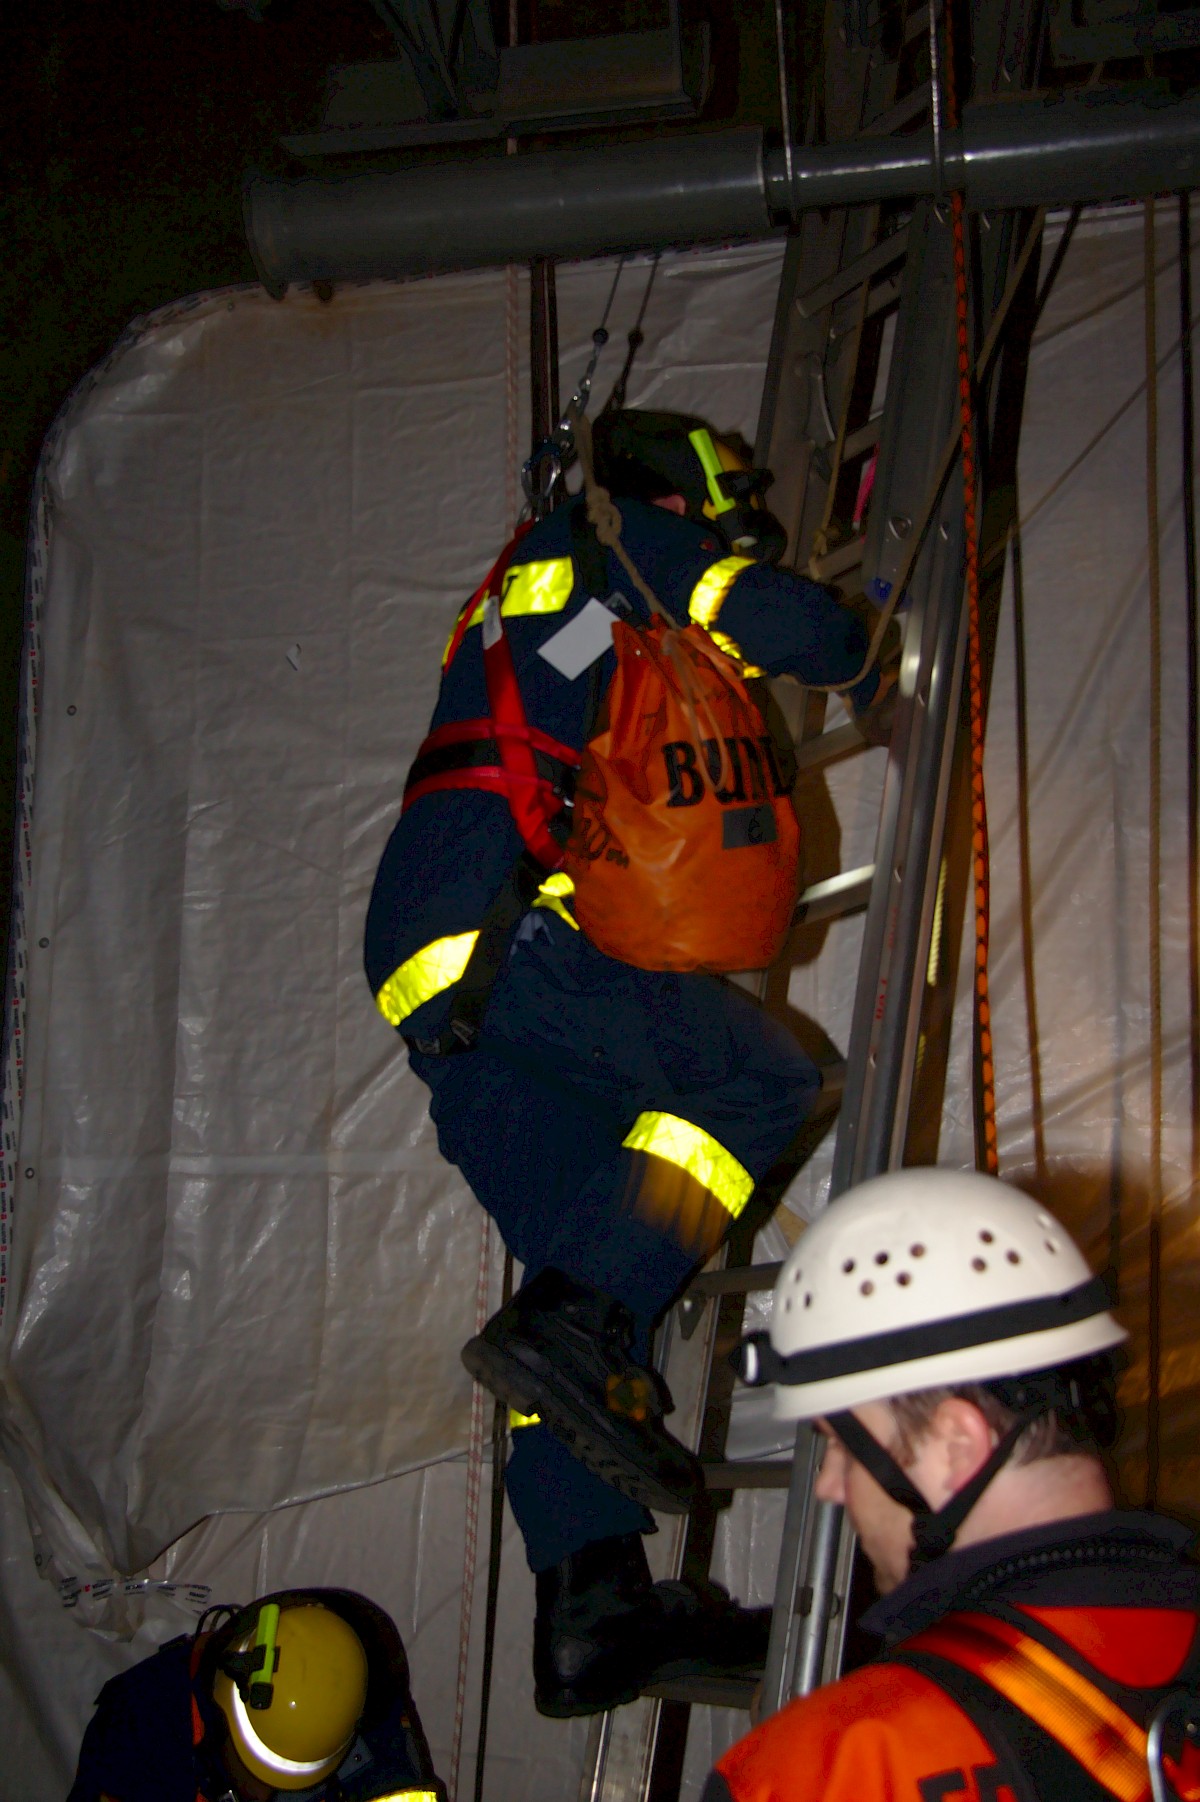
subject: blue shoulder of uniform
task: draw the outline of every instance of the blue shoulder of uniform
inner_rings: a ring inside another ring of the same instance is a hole
[[[183,1635],[106,1683],[98,1696],[96,1712],[84,1735],[75,1780],[67,1802],[96,1802],[105,1794],[121,1802],[194,1802],[196,1787],[191,1721],[190,1638]]]
[[[630,499],[620,499],[618,504],[622,519],[622,543],[636,567],[663,605],[678,619],[686,622],[691,596],[704,573],[729,553],[711,528],[680,517],[660,507]],[[634,587],[616,558],[610,553],[609,566],[615,587],[635,601],[641,611]]]
[[[563,507],[534,524],[521,538],[512,555],[509,567],[518,567],[524,563],[547,560],[570,555],[571,547],[570,507]]]

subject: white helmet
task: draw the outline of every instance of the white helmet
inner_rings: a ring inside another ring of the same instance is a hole
[[[773,1382],[776,1418],[803,1420],[935,1386],[980,1382],[1047,1369],[1113,1348],[1128,1336],[1110,1314],[1104,1281],[1094,1276],[1070,1236],[1043,1206],[988,1176],[942,1169],[899,1170],[868,1181],[835,1201],[794,1246],[777,1280],[770,1334],[755,1334],[742,1344],[742,1375],[749,1384]]]

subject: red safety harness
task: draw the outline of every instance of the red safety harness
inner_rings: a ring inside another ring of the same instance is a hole
[[[421,745],[405,786],[403,812],[425,795],[456,789],[476,789],[503,796],[526,848],[548,872],[562,862],[563,848],[551,827],[561,818],[581,753],[531,726],[527,720],[501,610],[504,581],[512,555],[530,526],[520,527],[479,588],[462,608],[447,650],[445,668],[452,666],[479,602],[484,602],[481,636],[489,713],[485,718],[452,722],[435,729]]]
[[[1102,1791],[1119,1802],[1151,1802],[1146,1728],[1080,1668],[1054,1649],[1054,1635],[1043,1628],[1036,1637],[1004,1618],[977,1612],[954,1613],[908,1640],[890,1657],[924,1670],[955,1696],[955,1685],[946,1682],[945,1665],[972,1674],[1051,1737]],[[1193,1744],[1187,1743],[1180,1762],[1164,1761],[1175,1794],[1189,1802],[1200,1796],[1200,1759]],[[924,1658],[933,1659],[933,1669],[926,1669]],[[969,1702],[956,1697],[970,1715]]]
[[[205,1737],[206,1729],[196,1693],[196,1683],[204,1647],[211,1635],[198,1633],[193,1639],[189,1662],[191,1724],[193,1749],[198,1752]],[[209,1802],[202,1789],[197,1789],[196,1802]]]

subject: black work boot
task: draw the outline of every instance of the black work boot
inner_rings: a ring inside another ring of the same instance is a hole
[[[652,1509],[686,1513],[704,1487],[698,1459],[662,1427],[661,1416],[674,1407],[662,1377],[630,1357],[635,1324],[628,1309],[600,1291],[549,1268],[539,1273],[463,1348],[462,1359],[470,1374],[507,1404],[538,1418],[585,1466],[621,1492]]]
[[[652,1584],[640,1535],[632,1534],[591,1543],[536,1578],[537,1609],[534,1630],[535,1703],[540,1713],[559,1718],[601,1712],[630,1701],[651,1684],[690,1675],[723,1677],[761,1674],[766,1656],[771,1610],[739,1608],[717,1587],[668,1582]]]

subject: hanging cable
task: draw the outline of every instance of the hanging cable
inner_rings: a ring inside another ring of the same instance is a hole
[[[498,1399],[493,1406],[489,1557],[487,1579],[482,1669],[480,1683],[480,1701],[473,1802],[482,1802],[483,1795],[501,1565],[504,1504],[504,1475],[508,1437],[508,1409]],[[501,1309],[511,1301],[514,1285],[514,1266],[512,1253],[506,1250],[502,1278]]]
[[[1190,211],[1190,194],[1179,195],[1179,299],[1180,305],[1182,514],[1184,538],[1187,717],[1187,828],[1189,1031],[1191,1127],[1191,1171],[1193,1206],[1200,1193],[1200,671],[1198,667],[1198,595],[1195,499],[1195,444]]]
[[[625,362],[609,396],[601,410],[601,415],[623,409],[626,403],[628,381],[638,352],[644,341],[642,327],[660,260],[660,253],[656,252],[654,256],[636,320],[627,337],[628,347]]]
[[[1148,899],[1149,1050],[1150,1061],[1148,1210],[1148,1319],[1147,1468],[1146,1506],[1154,1507],[1158,1489],[1161,1367],[1162,1109],[1161,864],[1161,598],[1157,455],[1158,409],[1155,231],[1155,202],[1152,196],[1144,204],[1144,233],[1146,397],[1146,467],[1149,694]]]
[[[478,1518],[484,1443],[485,1393],[479,1384],[474,1383],[468,1444],[463,1574],[455,1706],[448,1783],[449,1802],[457,1802],[460,1769],[478,1541]],[[481,1333],[488,1320],[491,1268],[491,1220],[485,1214],[481,1236],[476,1298],[475,1333]]]
[[[623,256],[618,262],[600,324],[592,333],[592,353],[582,376],[554,429],[535,449],[522,468],[522,482],[526,498],[526,512],[534,512],[539,503],[547,511],[555,490],[571,460],[573,451],[572,417],[586,412],[599,359],[608,340],[607,322],[626,260]]]
[[[972,829],[972,853],[976,930],[974,974],[974,1039],[976,1160],[988,1174],[999,1174],[989,985],[990,861],[984,778],[984,700],[979,598],[978,489],[966,249],[964,192],[957,187],[950,196],[955,282],[957,351],[958,361],[968,612],[968,680],[970,727],[970,782]],[[944,13],[946,36],[945,74],[946,124],[951,131],[958,126],[954,44],[951,0],[945,0]]]
[[[1026,1011],[1034,1165],[1039,1191],[1043,1192],[1046,1179],[1045,1118],[1033,924],[1033,884],[1030,833],[1030,793],[1027,652],[1023,549],[1019,526],[1014,523],[1009,536],[1012,576],[1014,672],[1016,727],[1017,846],[1021,945]]]
[[[775,0],[774,10],[781,128],[783,137],[789,212],[794,224],[796,217],[794,178],[794,141],[784,11],[782,0]]]

